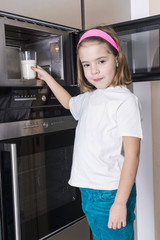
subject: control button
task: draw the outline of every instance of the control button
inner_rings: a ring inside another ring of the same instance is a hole
[[[46,100],[46,96],[44,94],[41,98],[44,103]]]
[[[43,125],[44,128],[48,128],[48,124],[49,126],[48,122],[44,122]]]

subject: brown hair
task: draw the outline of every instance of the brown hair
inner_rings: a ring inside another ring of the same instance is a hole
[[[79,48],[84,45],[82,44],[84,43],[92,41],[98,41],[99,43],[103,43],[107,44],[108,47],[112,54],[116,57],[117,57],[118,62],[118,66],[116,70],[115,76],[112,82],[112,86],[121,86],[126,85],[131,83],[131,74],[128,65],[125,55],[121,46],[117,35],[114,30],[110,27],[96,27],[96,29],[99,29],[105,32],[111,36],[113,38],[117,45],[119,49],[119,52],[110,44],[105,40],[99,37],[89,37],[83,40],[79,45],[77,49],[77,58],[78,78],[78,82],[80,89],[84,92],[91,91],[95,89],[96,89],[93,85],[89,83],[87,79],[85,77],[83,69],[79,56]]]

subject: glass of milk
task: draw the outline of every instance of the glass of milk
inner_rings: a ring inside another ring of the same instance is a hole
[[[37,55],[36,51],[32,50],[29,50],[25,51],[21,51],[20,53],[21,69],[21,75],[23,79],[35,79],[36,77],[36,72],[31,69],[31,66],[36,67],[37,61]]]

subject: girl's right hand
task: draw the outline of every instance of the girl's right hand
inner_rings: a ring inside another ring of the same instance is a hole
[[[46,82],[49,77],[50,79],[51,75],[42,68],[41,67],[37,65],[37,67],[33,67],[32,65],[31,69],[33,70],[37,73],[37,77],[41,80],[44,80]]]
[[[58,100],[63,106],[64,108],[68,109],[70,108],[69,103],[69,99],[70,101],[71,96],[55,79],[47,72],[42,68],[39,66],[35,67],[31,67],[32,70],[36,71],[37,75],[38,78],[45,81]]]

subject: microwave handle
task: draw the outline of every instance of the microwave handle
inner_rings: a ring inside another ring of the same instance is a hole
[[[10,152],[11,158],[11,166],[12,182],[13,196],[14,214],[14,221],[15,235],[15,239],[17,240],[21,240],[21,236],[20,221],[20,215],[19,198],[19,193],[18,178],[18,174],[17,157],[17,145],[14,143],[9,144],[4,143],[3,147],[3,151],[7,151]]]

